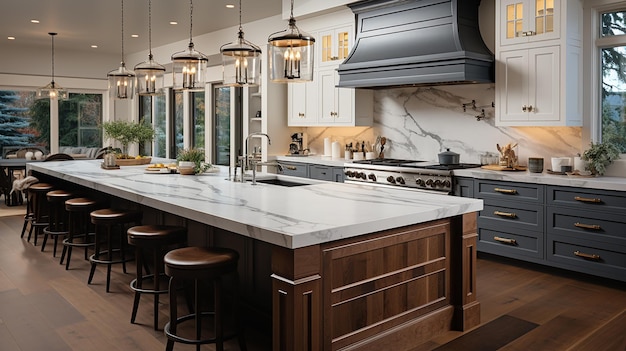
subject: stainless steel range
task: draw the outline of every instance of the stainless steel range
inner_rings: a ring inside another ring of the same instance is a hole
[[[365,183],[375,185],[395,187],[402,187],[417,190],[436,192],[440,192],[448,194],[452,194],[454,185],[453,172],[454,169],[460,169],[480,167],[480,164],[469,164],[465,163],[450,165],[442,165],[434,162],[393,159],[373,159],[344,164],[345,181],[352,183]]]

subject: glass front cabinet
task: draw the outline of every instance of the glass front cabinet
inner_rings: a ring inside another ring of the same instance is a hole
[[[501,23],[497,24],[500,26],[500,45],[507,45],[531,42],[545,40],[558,39],[560,31],[560,17],[561,13],[560,0],[501,0],[500,13]]]

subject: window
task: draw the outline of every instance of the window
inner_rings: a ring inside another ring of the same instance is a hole
[[[59,146],[102,147],[102,134],[100,127],[102,120],[102,94],[94,94],[70,93],[69,100],[59,102]],[[49,100],[39,100],[44,101],[49,102]]]
[[[219,86],[214,88],[214,139],[214,151],[213,163],[220,165],[230,165],[230,152],[231,144],[230,140],[231,132],[230,126],[231,114],[231,94],[231,89],[227,86]]]
[[[172,131],[173,139],[173,148],[170,153],[174,159],[180,150],[184,149],[184,114],[183,91],[174,91],[174,97],[173,102],[174,114],[173,133]]]
[[[205,149],[205,129],[206,131],[205,122],[205,96],[204,91],[201,92],[193,92],[191,96],[191,106],[193,126],[193,138],[192,145],[196,148]]]
[[[601,91],[600,111],[601,121],[601,140],[613,142],[621,149],[622,153],[626,153],[626,6],[622,9],[607,11],[599,13],[599,35],[595,42],[600,56],[601,69],[600,73]]]

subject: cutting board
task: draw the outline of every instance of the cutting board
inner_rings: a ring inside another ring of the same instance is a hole
[[[526,171],[528,167],[522,166],[517,166],[513,168],[505,167],[507,166],[493,165],[484,165],[480,167],[483,169],[498,171]]]

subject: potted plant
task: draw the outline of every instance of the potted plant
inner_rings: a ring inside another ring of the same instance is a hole
[[[594,143],[592,142],[589,149],[585,150],[582,155],[582,159],[587,162],[585,169],[595,175],[602,175],[606,172],[606,167],[611,164],[614,160],[619,158],[620,152],[617,146],[610,142],[606,142]]]
[[[195,148],[188,148],[190,149],[185,149],[179,152],[177,158],[179,169],[182,168],[193,168],[193,174],[199,174],[204,172],[211,168],[211,164],[205,162],[205,153],[203,149]]]
[[[137,123],[126,121],[119,121],[105,122],[103,125],[104,132],[106,137],[116,140],[122,144],[122,153],[116,157],[119,158],[124,159],[129,158],[135,158],[128,155],[128,145],[131,143],[138,143],[138,144],[153,140],[154,136],[154,131],[152,127],[142,119]]]

